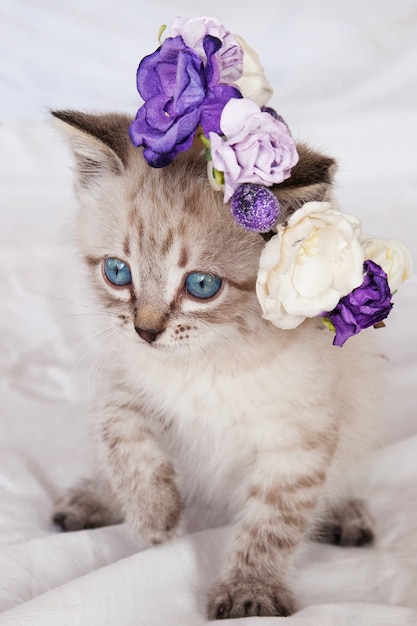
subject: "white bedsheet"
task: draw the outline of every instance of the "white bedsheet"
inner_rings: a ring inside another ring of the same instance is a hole
[[[197,626],[208,623],[204,615],[205,594],[218,569],[218,558],[230,529],[203,529],[164,546],[148,549],[122,526],[64,534],[56,531],[49,520],[53,501],[65,488],[89,471],[90,459],[86,418],[89,396],[97,390],[100,374],[99,337],[94,334],[94,319],[73,244],[74,201],[71,193],[70,154],[51,128],[47,108],[81,108],[89,111],[122,110],[134,114],[140,103],[135,89],[135,72],[139,59],[156,48],[158,27],[178,15],[189,16],[199,13],[213,14],[257,49],[276,92],[271,103],[286,118],[294,134],[338,158],[340,167],[337,179],[341,206],[362,218],[366,232],[402,239],[417,257],[417,8],[415,0],[315,1],[258,0],[254,3],[189,0],[140,0],[98,1],[2,0],[0,7],[0,615],[0,625]],[[363,467],[361,487],[378,522],[378,539],[372,548],[344,549],[310,543],[302,553],[293,581],[300,611],[284,621],[290,626],[397,626],[417,624],[417,386],[416,275],[400,288],[386,329],[377,332],[386,361],[386,382],[381,415],[388,441]],[[239,619],[239,624],[282,624],[284,618]]]

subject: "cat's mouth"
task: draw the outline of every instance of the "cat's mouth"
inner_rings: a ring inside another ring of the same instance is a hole
[[[189,347],[189,342],[190,336],[196,329],[196,327],[190,323],[184,323],[182,324],[178,324],[173,328],[171,329],[166,326],[161,324],[158,328],[145,328],[135,325],[134,328],[141,341],[147,343],[150,347],[162,350],[169,350],[181,348],[182,346]]]
[[[139,332],[135,326],[135,330],[139,337],[139,342],[141,346],[144,346],[144,349],[151,349],[152,351],[163,352],[170,352],[176,347],[161,336],[163,332],[156,333],[156,334],[152,331],[143,331]]]
[[[172,350],[176,348],[176,345],[170,342],[167,339],[166,333],[164,333],[164,329],[160,331],[157,331],[153,329],[142,329],[135,326],[134,328],[136,332],[139,337],[139,341],[140,345],[153,350],[159,352],[172,352]]]

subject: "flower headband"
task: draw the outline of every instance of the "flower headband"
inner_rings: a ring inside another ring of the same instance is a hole
[[[256,289],[264,318],[283,329],[295,328],[307,318],[320,317],[325,325],[335,332],[334,345],[342,346],[349,337],[370,326],[381,326],[392,308],[391,296],[411,272],[412,262],[409,250],[400,242],[363,236],[358,219],[337,210],[328,202],[307,202],[283,224],[279,223],[280,204],[269,188],[291,177],[291,169],[298,161],[296,145],[284,120],[271,108],[265,106],[273,94],[258,57],[242,38],[229,32],[215,18],[201,17],[185,19],[179,17],[174,20],[167,37],[154,53],[142,59],[137,72],[137,88],[144,101],[129,129],[131,141],[136,147],[143,147],[143,155],[150,166],[159,168],[169,165],[179,152],[189,150],[197,136],[205,147],[209,182],[215,190],[222,191],[236,221],[242,228],[261,233],[275,233],[265,244],[260,260]],[[160,41],[165,28],[161,27]]]

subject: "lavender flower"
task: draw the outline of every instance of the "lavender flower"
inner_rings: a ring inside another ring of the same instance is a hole
[[[328,320],[332,323],[336,331],[336,335],[333,344],[341,347],[347,339],[364,329],[380,322],[388,316],[393,306],[391,302],[391,293],[386,274],[381,267],[372,261],[368,260],[364,264],[364,279],[362,284],[340,300],[334,311],[322,314]]]
[[[299,161],[295,143],[286,125],[260,109],[258,105],[245,97],[239,100],[233,99],[226,104],[221,115],[220,124],[224,138],[214,133],[210,133],[212,163],[217,170],[224,173],[225,181],[224,199],[226,203],[241,183],[252,183],[269,186],[280,183],[290,176],[291,168]]]
[[[208,35],[204,39],[204,48],[207,60],[206,64],[192,49],[186,46],[181,36],[166,39],[154,53],[142,59],[137,72],[137,88],[144,101],[129,129],[130,137],[134,146],[144,146],[144,157],[152,167],[162,167],[168,165],[180,151],[190,149],[197,128],[200,124],[207,136],[209,132],[220,133],[220,117],[225,104],[232,98],[241,97],[240,92],[232,86],[219,84],[219,70],[214,56],[221,46],[221,40]]]
[[[205,61],[204,39],[207,34],[217,38],[222,42],[222,46],[216,53],[216,60],[219,66],[220,80],[221,83],[230,84],[234,83],[242,76],[243,68],[243,51],[241,46],[232,34],[215,18],[204,16],[197,16],[199,17],[187,18],[176,17],[169,31],[169,36],[173,37],[181,35],[186,45],[193,49]]]

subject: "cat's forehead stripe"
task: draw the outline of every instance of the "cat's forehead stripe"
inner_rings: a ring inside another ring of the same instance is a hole
[[[188,251],[184,245],[181,249],[180,256],[178,262],[178,267],[181,268],[185,268],[188,262],[188,260],[189,256]]]
[[[126,256],[130,256],[130,240],[128,234],[125,238],[123,247],[124,253]]]
[[[161,249],[161,253],[165,255],[168,253],[171,247],[173,242],[174,236],[173,228],[171,226],[167,231],[164,241],[162,242]]]
[[[139,243],[143,242],[144,234],[144,223],[138,211],[134,208],[130,213],[131,227],[134,232],[137,233]]]

